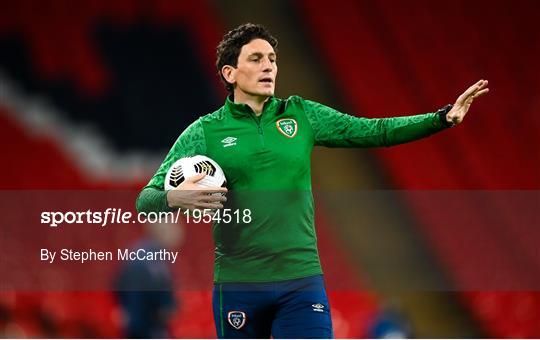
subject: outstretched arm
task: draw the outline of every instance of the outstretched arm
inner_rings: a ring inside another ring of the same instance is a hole
[[[456,124],[461,123],[471,104],[474,99],[488,92],[487,81],[481,80],[469,88],[458,98],[453,106],[450,105],[436,112],[410,116],[386,118],[365,118],[348,115],[321,104],[307,100],[302,100],[306,114],[314,133],[314,144],[332,147],[367,147],[390,146],[417,140],[428,136]]]

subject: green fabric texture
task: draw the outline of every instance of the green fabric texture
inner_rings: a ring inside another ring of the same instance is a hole
[[[431,113],[404,117],[382,118],[365,118],[348,115],[321,104],[304,99],[304,108],[315,134],[315,144],[330,147],[366,147],[389,146],[400,144],[426,137],[444,128],[441,123],[437,113]]]
[[[257,117],[248,105],[233,103],[228,97],[225,105],[213,113],[201,117],[182,133],[149,183],[141,192],[137,200],[137,210],[142,211],[164,211],[169,209],[163,183],[166,172],[173,162],[182,157],[197,155],[205,155],[215,160],[222,168],[226,174],[229,199],[225,207],[241,211],[249,209],[252,219],[250,223],[234,220],[230,223],[213,223],[215,251],[214,281],[218,283],[229,282],[269,282],[299,278],[322,273],[319,259],[314,222],[314,206],[311,188],[310,157],[314,145],[333,147],[364,147],[389,146],[419,139],[444,129],[436,113],[391,118],[371,119],[350,116],[318,103],[294,95],[285,100],[272,97],[265,103],[262,114]]]

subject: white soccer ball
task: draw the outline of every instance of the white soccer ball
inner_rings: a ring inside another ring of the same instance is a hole
[[[175,188],[183,182],[187,178],[195,176],[197,174],[205,172],[207,175],[196,184],[206,187],[221,187],[226,185],[226,180],[224,172],[216,162],[208,157],[200,155],[195,155],[197,156],[181,158],[174,162],[168,171],[165,177],[164,188],[166,190],[170,190]]]

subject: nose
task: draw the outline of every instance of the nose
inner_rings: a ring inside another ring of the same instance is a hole
[[[274,65],[270,60],[269,58],[264,58],[263,63],[263,72],[272,72]]]

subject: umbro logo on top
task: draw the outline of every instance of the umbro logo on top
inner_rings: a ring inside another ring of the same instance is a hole
[[[237,138],[235,137],[230,137],[230,136],[220,141],[223,143],[223,147],[228,147],[236,145],[236,142]]]

